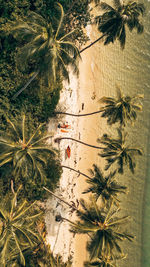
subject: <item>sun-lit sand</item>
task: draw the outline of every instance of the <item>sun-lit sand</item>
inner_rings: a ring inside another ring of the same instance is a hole
[[[61,95],[60,102],[58,106],[58,110],[64,109],[68,112],[77,114],[93,112],[100,108],[100,103],[97,101],[104,96],[116,97],[116,84],[120,86],[128,94],[130,89],[134,89],[136,79],[132,79],[129,74],[128,69],[130,61],[127,54],[131,49],[129,44],[133,45],[132,42],[127,43],[126,53],[120,50],[119,44],[115,44],[115,51],[113,43],[108,46],[104,46],[102,42],[98,42],[92,47],[82,53],[82,59],[79,66],[79,75],[78,79],[71,74],[70,81],[70,85],[65,84]],[[51,244],[51,248],[54,254],[60,253],[65,261],[71,254],[73,262],[73,267],[84,267],[84,261],[88,259],[88,254],[86,250],[86,242],[88,237],[85,235],[74,235],[69,231],[70,227],[69,223],[64,218],[63,222],[56,222],[54,217],[60,213],[62,217],[73,221],[76,219],[74,214],[70,214],[68,206],[64,204],[59,204],[57,199],[51,197],[47,203],[46,221],[47,223],[47,242]],[[137,237],[133,243],[124,242],[122,245],[124,253],[128,254],[127,258],[119,263],[119,267],[125,266],[134,267],[141,266],[141,234],[142,216],[143,180],[144,178],[142,173],[144,169],[143,160],[137,163],[136,176],[133,177],[129,172],[125,171],[125,175],[117,178],[121,183],[127,185],[130,193],[126,196],[121,196],[121,215],[131,215],[131,221],[127,226],[127,231]],[[104,119],[98,114],[86,117],[80,117],[60,116],[58,121],[54,120],[50,121],[48,130],[54,132],[54,137],[71,137],[93,145],[97,145],[97,138],[102,136],[105,133],[117,135],[117,125],[109,127]],[[68,166],[89,175],[88,169],[95,163],[103,170],[105,165],[104,159],[100,158],[97,150],[68,140],[62,140],[60,144],[53,144],[60,150],[62,161],[62,165]],[[57,194],[70,203],[72,201],[76,203],[77,199],[84,198],[88,200],[88,195],[81,194],[87,186],[85,182],[85,177],[67,169],[63,169],[63,173],[60,181],[60,185],[56,191]],[[141,140],[141,148],[144,138],[145,128],[141,139],[141,127],[143,120],[143,116],[137,127],[129,130],[129,136],[131,144],[135,142],[134,138],[138,139],[138,146]],[[68,122],[71,126],[67,133],[62,133],[57,127],[59,122]],[[90,36],[91,41],[96,39],[98,35],[93,25],[87,27],[87,31]],[[65,158],[65,150],[69,144],[71,151],[71,158]],[[137,135],[137,128],[139,130]]]
[[[99,98],[103,96],[103,92],[100,90],[101,78],[100,72],[98,64],[99,56],[96,61],[96,53],[98,53],[98,44],[84,52],[83,52],[79,67],[79,76],[78,80],[75,76],[71,74],[70,81],[70,85],[64,84],[64,89],[62,92],[58,109],[64,107],[67,112],[79,114],[83,113],[87,113],[99,110],[100,106],[99,101],[98,103]],[[76,235],[75,238],[69,230],[70,228],[68,221],[58,222],[55,221],[55,216],[59,213],[63,217],[73,221],[76,215],[68,213],[69,209],[66,204],[58,204],[58,200],[53,197],[47,201],[47,208],[51,207],[46,216],[47,228],[48,231],[47,240],[51,245],[51,249],[55,254],[60,253],[66,261],[70,254],[73,258],[73,267],[83,267],[83,263],[88,257],[86,246],[87,236],[83,235]],[[100,125],[99,114],[91,116],[83,117],[60,116],[57,122],[53,121],[49,123],[49,131],[54,131],[54,138],[59,137],[71,137],[97,146],[97,138],[102,135],[105,124]],[[58,146],[58,144],[54,144],[60,151],[62,159],[62,165],[68,166],[87,174],[89,174],[88,169],[91,168],[94,163],[104,164],[98,155],[98,150],[67,140],[62,140]],[[76,204],[76,200],[82,198],[88,199],[88,195],[81,194],[86,187],[85,177],[67,169],[63,169],[63,173],[60,181],[60,185],[56,193],[71,204],[73,200]],[[71,126],[67,133],[61,132],[61,130],[56,127],[59,122],[61,123],[66,122]],[[65,158],[65,150],[69,144],[71,151],[71,158]],[[95,36],[91,32],[91,28],[88,26],[87,31],[91,38],[95,39]]]

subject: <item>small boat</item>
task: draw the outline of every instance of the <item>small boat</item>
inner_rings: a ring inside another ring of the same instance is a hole
[[[61,128],[66,129],[66,128],[70,129],[71,127],[71,125],[63,123],[64,124],[58,124],[58,128]]]
[[[68,131],[63,129],[59,130],[64,133],[68,133]]]
[[[71,155],[71,150],[69,146],[68,146],[66,150],[66,154],[69,159]]]

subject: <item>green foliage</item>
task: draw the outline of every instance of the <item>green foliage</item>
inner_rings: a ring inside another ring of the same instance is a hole
[[[29,13],[26,19],[18,21],[12,25],[11,32],[17,40],[20,40],[20,43],[24,43],[19,50],[18,57],[19,66],[22,66],[22,70],[28,69],[28,64],[34,65],[34,73],[39,76],[45,81],[47,86],[49,86],[55,82],[57,77],[62,76],[62,79],[66,79],[69,81],[69,72],[67,67],[69,66],[73,69],[74,73],[78,73],[77,60],[79,56],[79,51],[70,38],[72,31],[67,33],[64,30],[63,24],[64,14],[63,7],[58,2],[56,6],[57,10],[56,16],[53,23],[51,23],[46,19],[42,16],[35,12],[29,12]]]
[[[126,240],[133,241],[133,236],[126,233],[122,230],[121,226],[127,223],[128,217],[129,216],[125,216],[121,218],[118,217],[118,210],[114,210],[112,203],[109,209],[105,210],[101,207],[97,205],[95,199],[90,202],[86,202],[81,198],[80,203],[82,207],[77,213],[79,220],[71,224],[73,225],[71,231],[75,233],[81,234],[89,234],[90,238],[87,244],[87,249],[90,254],[90,260],[104,255],[108,257],[115,253],[122,255],[122,250],[120,244],[121,241]]]
[[[26,263],[25,267],[42,267],[40,266],[47,267],[71,267],[72,265],[71,261],[71,257],[68,258],[67,262],[64,262],[62,259],[61,255],[56,255],[54,256],[49,247],[45,244],[40,244],[40,246],[36,247],[31,251],[30,249],[25,251],[24,250],[24,255]],[[20,264],[19,260],[15,263],[17,264],[13,267],[22,267],[24,266]]]
[[[116,172],[111,173],[105,177],[98,166],[94,164],[93,167],[93,169],[90,169],[90,172],[92,176],[90,179],[90,177],[86,179],[86,181],[89,185],[89,187],[82,193],[89,193],[89,192],[93,193],[96,199],[97,200],[100,196],[105,204],[106,203],[113,200],[115,202],[113,203],[118,203],[118,197],[117,199],[118,194],[123,193],[125,194],[126,192],[127,187],[125,186],[120,185],[115,179],[115,176]]]
[[[141,156],[142,155],[142,151],[140,149],[136,148],[129,147],[126,143],[126,134],[125,132],[118,129],[118,137],[119,138],[115,139],[105,134],[101,138],[97,140],[98,142],[104,144],[105,146],[102,153],[99,153],[100,156],[105,158],[107,162],[107,164],[105,168],[105,170],[108,170],[115,162],[117,165],[117,169],[119,173],[123,174],[124,170],[124,165],[125,167],[126,165],[133,174],[136,166],[135,157],[135,156],[139,155]]]
[[[122,50],[125,46],[126,38],[126,25],[131,32],[133,29],[137,29],[137,33],[142,33],[144,28],[141,22],[140,21],[140,16],[144,14],[145,9],[144,4],[138,3],[135,1],[128,1],[125,5],[125,3],[119,0],[114,0],[113,2],[113,6],[111,6],[105,2],[101,2],[100,5],[101,9],[104,11],[103,14],[96,17],[96,21],[98,28],[99,31],[103,34],[104,38],[104,45],[106,45],[112,42],[113,44],[117,38],[120,43]]]
[[[15,191],[18,185],[22,185],[23,189],[19,194],[18,197],[21,198],[26,198],[28,201],[33,202],[34,200],[38,200],[43,201],[49,197],[49,194],[44,191],[46,190],[43,190],[43,186],[45,186],[53,191],[54,190],[55,190],[59,182],[60,177],[62,172],[62,167],[61,169],[60,161],[52,158],[47,159],[47,167],[44,168],[45,175],[46,175],[44,180],[42,183],[40,178],[38,176],[35,181],[32,177],[27,177],[26,179],[23,177],[19,176],[15,176],[11,173],[13,173],[13,166],[10,164],[7,165],[7,168],[4,166],[0,168],[0,194],[1,196],[5,196],[10,189],[11,181],[12,179],[14,183],[14,185]]]
[[[19,44],[12,36],[7,34],[10,30],[10,21],[17,21],[26,17],[29,11],[37,12],[47,19],[52,21],[56,14],[56,1],[54,0],[45,1],[41,0],[34,1],[26,0],[20,0],[4,1],[0,0],[0,7],[1,5],[0,14],[1,15],[0,22],[1,26],[0,33],[0,54],[1,52],[0,63],[1,74],[0,81],[0,105],[0,122],[0,128],[5,129],[6,122],[4,117],[5,113],[11,120],[13,114],[16,118],[20,113],[21,111],[30,117],[34,124],[45,121],[51,116],[59,100],[59,93],[62,87],[62,82],[58,79],[55,85],[55,93],[51,95],[53,88],[46,88],[45,86],[39,89],[40,84],[36,81],[24,92],[17,102],[12,100],[13,94],[24,85],[28,79],[29,75],[33,70],[32,64],[27,71],[21,72],[16,61],[16,56],[17,48]],[[67,1],[59,1],[63,6],[65,13],[69,10],[70,6],[73,5],[68,15],[64,19],[64,24],[68,22],[66,32],[73,30],[73,25],[71,26],[72,17],[74,17],[74,26],[76,23],[76,29],[75,34],[78,39],[83,39],[83,24],[85,25],[89,19],[89,13],[87,12],[88,6],[88,1],[78,1],[74,6],[74,1]],[[76,38],[73,34],[72,39]]]
[[[91,16],[89,10],[89,0],[60,0],[59,2],[63,7],[65,15],[64,20],[64,27],[66,32],[68,32],[74,29],[76,30],[72,36],[72,40],[77,43],[83,44],[84,43],[88,40],[88,38],[83,29],[83,28],[88,25],[86,24],[91,21]],[[56,15],[57,15],[56,10],[56,1],[54,0],[37,0],[35,4],[35,9],[34,11],[40,12],[40,14],[46,18],[47,18],[52,21],[51,22],[55,21]]]
[[[11,261],[15,256],[19,255],[20,262],[25,266],[25,259],[23,254],[23,250],[28,248],[33,247],[41,242],[41,237],[37,230],[37,223],[41,217],[42,213],[35,209],[35,203],[29,205],[26,200],[22,199],[22,200],[18,202],[17,197],[18,191],[20,190],[20,186],[16,193],[12,196],[8,195],[3,199],[1,199],[0,206],[0,221],[2,225],[2,230],[0,236],[0,260],[1,266],[7,266],[7,262]]]
[[[7,118],[8,124],[7,135],[4,130],[0,132],[0,167],[6,165],[6,168],[8,163],[12,163],[13,167],[13,174],[16,176],[20,176],[24,178],[29,177],[35,179],[41,179],[41,181],[44,181],[45,175],[44,171],[44,167],[47,164],[46,159],[50,157],[55,157],[56,151],[49,145],[45,143],[51,136],[50,134],[48,135],[43,134],[42,129],[43,125],[41,124],[33,133],[30,128],[26,127],[25,120],[25,116],[23,116],[22,121],[14,121],[14,123]]]
[[[102,256],[97,258],[92,261],[88,261],[84,262],[84,266],[87,267],[93,266],[98,267],[117,267],[118,265],[116,263],[117,260],[123,259],[127,256],[124,255],[120,256],[113,255],[109,256],[102,255]]]
[[[105,103],[105,106],[101,108],[102,112],[102,115],[100,116],[107,118],[107,122],[110,126],[111,125],[118,122],[121,126],[125,126],[127,122],[128,121],[132,122],[136,120],[137,116],[137,111],[142,111],[142,106],[140,102],[140,101],[143,97],[143,95],[142,94],[138,94],[132,97],[128,95],[126,96],[123,94],[119,87],[117,87],[117,98],[107,97],[103,97],[100,99],[100,103]]]

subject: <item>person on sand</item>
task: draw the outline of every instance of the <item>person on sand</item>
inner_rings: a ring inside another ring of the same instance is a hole
[[[60,124],[59,122],[58,127],[59,128],[65,128],[66,129],[67,128],[71,128],[70,124],[69,126],[68,123],[66,123]]]
[[[96,93],[94,91],[93,94],[91,98],[93,101],[96,97]]]

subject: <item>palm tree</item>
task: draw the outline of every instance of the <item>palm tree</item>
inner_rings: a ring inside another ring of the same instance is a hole
[[[54,142],[59,144],[61,140],[65,139],[63,140],[69,140],[77,142],[86,146],[87,146],[98,149],[104,149],[104,147],[100,147],[88,144],[79,140],[69,137],[58,137],[54,139]]]
[[[90,179],[92,177],[90,177],[84,173],[80,172],[80,171],[70,167],[69,166],[61,165],[62,168],[68,169],[77,173],[79,174],[77,175],[81,175],[85,177]]]
[[[24,266],[28,267],[34,266],[39,267],[71,267],[71,261],[70,256],[67,261],[68,262],[64,262],[61,255],[58,254],[54,256],[54,255],[51,250],[49,245],[46,245],[45,242],[43,246],[43,244],[40,244],[40,246],[36,246],[36,247],[32,249],[34,250],[28,249],[25,251],[24,250],[24,254],[26,265]],[[23,265],[20,264],[20,263],[18,259],[15,263],[14,267],[22,267]],[[13,267],[12,264],[11,267]]]
[[[10,128],[7,132],[1,131],[0,134],[0,167],[12,162],[14,175],[25,177],[35,177],[33,178],[40,177],[42,181],[45,176],[44,167],[46,164],[48,156],[54,156],[56,152],[51,146],[45,143],[46,140],[52,136],[50,135],[44,136],[41,130],[42,124],[37,128],[33,134],[32,134],[30,130],[25,127],[25,115],[24,115],[21,123],[16,122],[14,123],[8,119],[7,120]]]
[[[58,196],[53,192],[49,189],[48,189],[45,187],[43,187],[43,189],[50,193],[52,195],[61,202],[62,202],[70,208],[71,212],[74,212],[75,210],[78,211],[78,209],[75,203],[76,202],[71,201],[71,204]],[[78,206],[78,203],[77,204]]]
[[[86,47],[81,50],[80,53],[81,53],[99,41],[99,40],[104,39],[104,45],[106,45],[112,42],[113,44],[116,39],[120,42],[120,44],[122,49],[124,49],[126,40],[126,28],[127,26],[129,30],[131,33],[133,29],[136,29],[138,34],[142,33],[144,28],[142,24],[139,19],[140,15],[142,15],[143,16],[145,9],[144,5],[135,1],[129,1],[125,5],[124,1],[118,0],[114,0],[114,7],[113,7],[108,4],[104,2],[100,2],[100,8],[105,12],[101,15],[97,16],[95,20],[98,27],[98,31],[103,34],[99,38]]]
[[[127,189],[127,187],[121,185],[116,182],[115,177],[116,172],[110,173],[108,176],[104,177],[104,176],[100,169],[97,165],[93,164],[93,171],[91,168],[90,171],[92,177],[87,178],[86,181],[89,185],[89,186],[83,193],[83,194],[91,192],[92,193],[93,193],[96,199],[97,200],[100,196],[105,204],[108,201],[114,201],[114,203],[118,203],[119,200],[117,198],[118,194],[123,193],[125,194]]]
[[[121,231],[119,227],[120,225],[127,222],[128,216],[123,217],[119,219],[113,216],[118,212],[118,208],[116,211],[112,210],[112,203],[106,213],[101,207],[98,207],[94,198],[91,203],[87,203],[81,198],[80,203],[83,209],[79,209],[79,208],[65,201],[59,197],[47,188],[43,187],[43,188],[59,200],[66,204],[71,208],[76,211],[77,215],[81,221],[73,222],[66,218],[64,218],[60,215],[56,216],[56,221],[66,221],[72,226],[71,231],[74,233],[87,233],[90,238],[90,240],[87,247],[92,259],[96,257],[101,257],[105,253],[109,257],[111,254],[112,250],[117,250],[122,256],[122,251],[118,243],[118,242],[122,241],[126,239],[132,242],[133,236]]]
[[[104,103],[107,105],[103,108],[102,115],[100,116],[108,118],[107,119],[107,123],[111,125],[117,122],[119,122],[121,126],[125,126],[127,120],[131,121],[131,122],[137,118],[136,110],[137,111],[141,111],[142,109],[142,105],[138,103],[139,99],[143,98],[143,95],[139,94],[132,97],[128,95],[126,96],[125,97],[118,86],[117,88],[117,98],[108,97],[104,97],[100,99],[101,104],[102,103]]]
[[[102,210],[102,207],[97,205],[95,199],[90,202],[85,202],[82,198],[80,201],[82,208],[77,214],[79,220],[72,224],[71,231],[76,234],[87,234],[91,237],[87,244],[87,249],[90,254],[90,260],[100,257],[104,255],[108,257],[112,255],[112,253],[116,252],[122,255],[122,250],[120,246],[120,242],[126,239],[126,240],[133,241],[133,236],[126,233],[122,230],[121,226],[127,223],[129,217],[125,216],[119,219],[116,215],[118,213],[118,209],[114,210],[112,205],[106,210]]]
[[[79,52],[75,44],[71,41],[70,37],[74,31],[68,33],[64,33],[63,27],[63,23],[64,13],[62,5],[59,3],[56,4],[60,12],[58,13],[59,18],[55,17],[54,24],[48,22],[40,15],[34,12],[30,12],[30,13],[25,21],[19,22],[13,27],[12,32],[16,38],[20,39],[26,43],[20,50],[18,60],[25,65],[22,65],[26,67],[27,63],[35,63],[36,67],[33,74],[30,79],[25,86],[18,91],[13,97],[13,99],[17,97],[22,91],[26,89],[29,84],[35,79],[37,75],[41,76],[42,78],[45,77],[45,80],[48,81],[48,85],[56,81],[58,74],[62,75],[63,79],[67,79],[69,82],[69,77],[68,66],[72,67],[74,73],[78,73],[77,62],[77,58],[79,58]]]
[[[72,265],[72,263],[70,259],[67,260],[67,262],[64,262],[61,255],[58,255],[54,256],[51,252],[50,257],[50,265],[47,265],[50,267],[71,267]],[[45,267],[47,267],[47,266],[46,264]]]
[[[92,261],[86,261],[84,264],[85,267],[95,266],[96,267],[117,267],[116,262],[118,260],[123,259],[127,256],[123,255],[121,256],[113,256],[115,255],[108,256],[102,255],[104,256],[101,256]]]
[[[127,120],[131,121],[131,122],[137,118],[137,114],[136,111],[142,111],[142,105],[138,103],[141,98],[143,98],[143,94],[138,94],[132,97],[128,95],[124,96],[119,87],[117,87],[117,98],[109,97],[103,97],[98,101],[106,105],[103,107],[98,111],[93,112],[84,114],[74,114],[62,112],[55,112],[55,114],[60,114],[73,116],[77,117],[88,116],[100,113],[102,113],[101,117],[105,117],[107,118],[107,122],[110,126],[111,125],[119,121],[120,125],[125,126]]]
[[[133,148],[128,147],[125,143],[126,139],[126,135],[125,132],[118,129],[118,138],[116,139],[114,139],[110,137],[106,134],[103,135],[102,138],[98,139],[97,141],[105,145],[105,148],[104,148],[102,153],[99,153],[100,156],[106,158],[107,164],[105,168],[105,170],[108,170],[112,164],[116,162],[118,166],[118,172],[122,174],[124,170],[124,165],[127,165],[132,173],[134,173],[134,170],[136,165],[133,157],[136,155],[142,155],[141,149]]]
[[[29,205],[26,200],[17,201],[17,195],[21,187],[19,187],[18,191],[11,197],[1,200],[0,207],[0,221],[2,225],[2,230],[0,234],[0,260],[1,266],[7,266],[7,262],[9,262],[19,255],[20,261],[23,266],[25,266],[25,259],[23,254],[23,250],[26,249],[31,248],[40,243],[42,239],[41,238],[36,226],[38,221],[42,214],[42,213],[35,209],[35,202]]]

